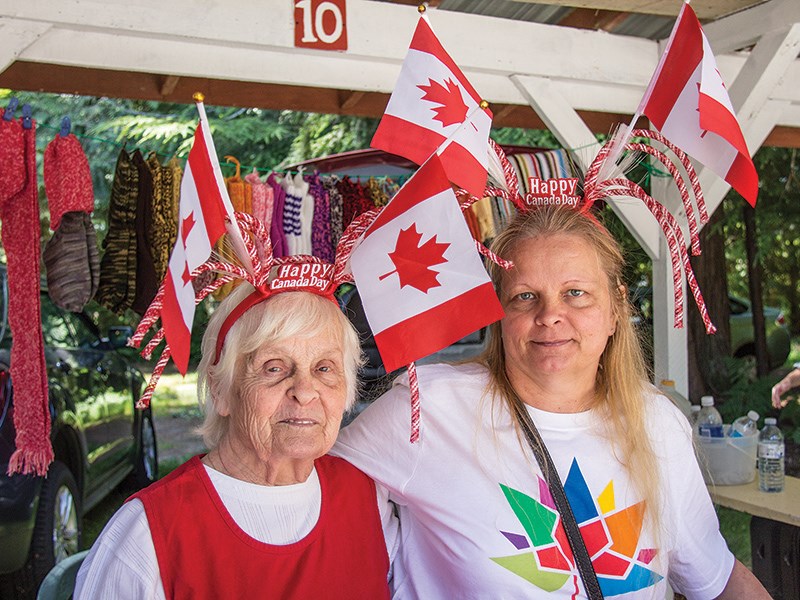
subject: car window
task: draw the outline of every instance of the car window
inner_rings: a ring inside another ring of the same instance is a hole
[[[78,314],[66,312],[63,314],[77,343],[77,347],[82,348],[87,348],[95,346],[98,340],[96,334]]]
[[[745,304],[733,298],[729,298],[730,314],[733,315],[743,314],[743,313],[747,312],[748,308]]]
[[[49,346],[62,347],[75,347],[77,340],[71,323],[65,319],[65,313],[55,306],[51,301],[47,295],[41,294],[41,307],[44,343]]]

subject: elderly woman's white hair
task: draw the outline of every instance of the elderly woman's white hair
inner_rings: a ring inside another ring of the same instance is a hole
[[[198,387],[199,401],[206,418],[200,429],[206,446],[210,449],[215,447],[227,431],[230,419],[219,415],[215,407],[215,399],[232,396],[238,363],[266,343],[274,343],[296,337],[313,337],[333,330],[340,334],[342,346],[347,398],[346,411],[355,403],[358,387],[357,372],[364,362],[357,331],[336,304],[321,296],[308,292],[294,292],[277,294],[247,310],[231,327],[226,336],[219,361],[213,365],[219,331],[226,318],[255,288],[243,281],[216,309],[210,319],[202,341],[202,358],[198,367]]]

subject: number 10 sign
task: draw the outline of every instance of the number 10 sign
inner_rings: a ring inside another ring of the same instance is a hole
[[[295,34],[295,47],[310,48],[329,50],[347,50],[347,37],[345,0],[296,0],[294,4]]]

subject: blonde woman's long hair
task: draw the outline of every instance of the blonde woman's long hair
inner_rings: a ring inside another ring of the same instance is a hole
[[[631,481],[646,502],[648,516],[652,524],[657,525],[660,504],[658,463],[648,435],[645,420],[647,390],[649,386],[642,349],[631,319],[632,310],[622,279],[623,257],[619,246],[604,226],[593,218],[572,208],[552,206],[537,209],[516,216],[492,243],[492,250],[501,257],[510,257],[519,243],[557,234],[574,235],[589,243],[595,250],[606,274],[613,312],[618,324],[601,357],[596,379],[594,408],[602,410],[607,417],[607,434],[618,458],[628,473]],[[487,367],[491,374],[493,391],[506,405],[515,422],[517,432],[521,431],[512,406],[516,394],[508,378],[500,321],[490,327],[487,349],[478,360]],[[492,262],[488,268],[496,290],[501,299],[504,270]],[[657,527],[652,528],[657,536]]]

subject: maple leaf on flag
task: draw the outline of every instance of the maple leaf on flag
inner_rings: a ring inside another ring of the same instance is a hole
[[[416,223],[412,223],[409,227],[400,231],[398,237],[394,251],[388,254],[397,269],[383,275],[378,279],[382,280],[396,272],[399,276],[401,288],[409,285],[425,293],[431,288],[440,286],[437,277],[438,273],[428,267],[447,262],[443,255],[450,245],[449,243],[440,243],[436,241],[436,236],[431,237],[428,241],[420,245],[422,234],[416,231]]]
[[[458,84],[449,79],[445,81],[446,87],[440,83],[429,78],[428,85],[418,85],[417,87],[426,93],[422,99],[439,105],[441,106],[432,109],[436,114],[435,119],[441,122],[444,127],[454,124],[458,124],[463,123],[467,115],[468,107],[464,102]]]

